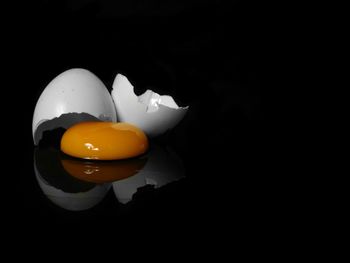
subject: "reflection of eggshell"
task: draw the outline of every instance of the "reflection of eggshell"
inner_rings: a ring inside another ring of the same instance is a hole
[[[41,138],[43,131],[61,127],[67,128],[76,123],[83,121],[92,121],[98,119],[104,121],[116,121],[116,112],[114,103],[107,89],[100,79],[88,70],[82,69],[71,69],[64,72],[59,75],[49,83],[42,93],[37,102],[34,113],[33,118],[32,128],[34,143],[37,144]]]
[[[146,185],[146,180],[144,176],[144,174],[139,173],[129,178],[128,178],[114,182],[113,183],[113,189],[116,196],[119,202],[125,204],[132,200],[133,195],[137,192],[137,189],[142,187]]]
[[[113,189],[116,196],[119,201],[124,204],[132,200],[133,195],[137,192],[137,189],[142,187],[146,185],[151,185],[157,188],[161,187],[174,181],[177,181],[185,176],[185,170],[181,160],[174,152],[169,149],[165,149],[161,147],[156,145],[152,145],[148,155],[148,161],[142,170],[141,170],[135,175],[122,180],[117,181],[113,183]]]
[[[137,96],[134,92],[134,88],[125,76],[118,74],[115,79],[113,85],[112,96],[116,106],[118,118],[119,121],[123,122],[127,122],[135,125],[141,129],[150,137],[154,137],[160,135],[173,128],[179,123],[186,113],[189,107],[178,107],[172,97],[168,96],[162,96],[148,89],[144,94]]]
[[[67,210],[74,211],[81,211],[89,209],[93,207],[103,200],[105,196],[110,188],[111,185],[107,185],[105,184],[101,185],[97,185],[93,188],[87,192],[75,193],[67,193],[48,184],[43,180],[39,174],[35,168],[35,170],[37,179],[40,187],[44,193],[52,202],[58,206]]]
[[[60,161],[60,152],[55,149],[44,149],[36,148],[34,154],[34,167],[36,178],[40,187],[49,200],[51,200],[54,204],[67,210],[76,211],[80,211],[89,209],[101,202],[109,190],[111,186],[110,184],[106,184],[96,185],[91,183],[87,183],[70,176],[63,168]]]

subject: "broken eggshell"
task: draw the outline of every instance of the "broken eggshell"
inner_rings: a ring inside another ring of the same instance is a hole
[[[37,102],[34,112],[32,125],[32,129],[34,144],[37,145],[42,137],[43,131],[52,130],[56,128],[68,128],[74,124],[84,121],[116,121],[116,112],[114,103],[106,87],[100,79],[88,70],[77,68],[65,71],[59,75],[50,82],[41,94]]]
[[[125,76],[118,74],[115,79],[113,85],[112,96],[116,107],[118,120],[122,122],[127,122],[137,126],[145,132],[150,138],[158,136],[175,127],[182,119],[185,115],[189,107],[179,107],[171,96],[157,94],[151,90],[147,90],[144,94],[137,96],[134,92],[134,88]]]

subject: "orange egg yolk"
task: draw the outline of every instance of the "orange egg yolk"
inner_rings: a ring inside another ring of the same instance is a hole
[[[63,135],[61,141],[61,150],[65,153],[71,156],[86,159],[111,160],[125,159],[140,155],[146,152],[148,148],[148,140],[144,132],[135,126],[127,123],[101,122],[83,122],[70,127]]]

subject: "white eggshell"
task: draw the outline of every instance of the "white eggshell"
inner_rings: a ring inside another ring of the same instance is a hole
[[[50,82],[44,90],[38,100],[34,111],[32,128],[34,143],[38,144],[44,130],[52,129],[60,127],[68,128],[72,125],[81,121],[95,120],[98,119],[104,121],[116,121],[116,112],[114,103],[107,89],[100,79],[88,70],[76,68],[63,72]],[[54,119],[56,120],[45,126],[40,126],[43,128],[37,129],[41,124]],[[65,119],[58,120],[65,115]],[[68,114],[75,113],[71,115]]]
[[[142,187],[146,185],[151,185],[155,187],[155,188],[159,188],[174,181],[177,181],[185,176],[185,170],[182,162],[180,158],[170,149],[166,149],[161,147],[157,145],[152,145],[152,149],[150,151],[147,156],[148,160],[146,164],[136,175],[117,181],[113,182],[113,190],[119,202],[125,204],[132,200],[133,195],[137,192],[138,188]]]
[[[115,79],[113,85],[112,96],[116,106],[118,120],[122,122],[127,122],[135,125],[141,129],[150,137],[156,137],[175,127],[182,119],[185,115],[189,107],[179,107],[175,102],[171,96],[162,96],[148,89],[144,94],[137,96],[134,92],[134,88],[125,76],[118,74]]]

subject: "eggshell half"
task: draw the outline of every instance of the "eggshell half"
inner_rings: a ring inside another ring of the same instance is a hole
[[[137,126],[145,132],[150,137],[156,137],[175,127],[182,119],[185,115],[189,107],[179,107],[171,96],[164,95],[163,96],[156,93],[151,90],[147,90],[144,94],[137,96],[134,92],[134,88],[125,76],[118,74],[115,79],[113,85],[112,96],[116,107],[118,120],[122,122],[127,122]]]
[[[79,68],[75,68],[66,71],[60,74],[49,83],[40,96],[37,102],[34,112],[32,125],[32,129],[34,144],[38,144],[44,131],[61,127],[66,129],[76,123],[83,121],[94,121],[98,120],[107,121],[116,121],[116,110],[112,98],[107,89],[100,79],[88,70]]]

